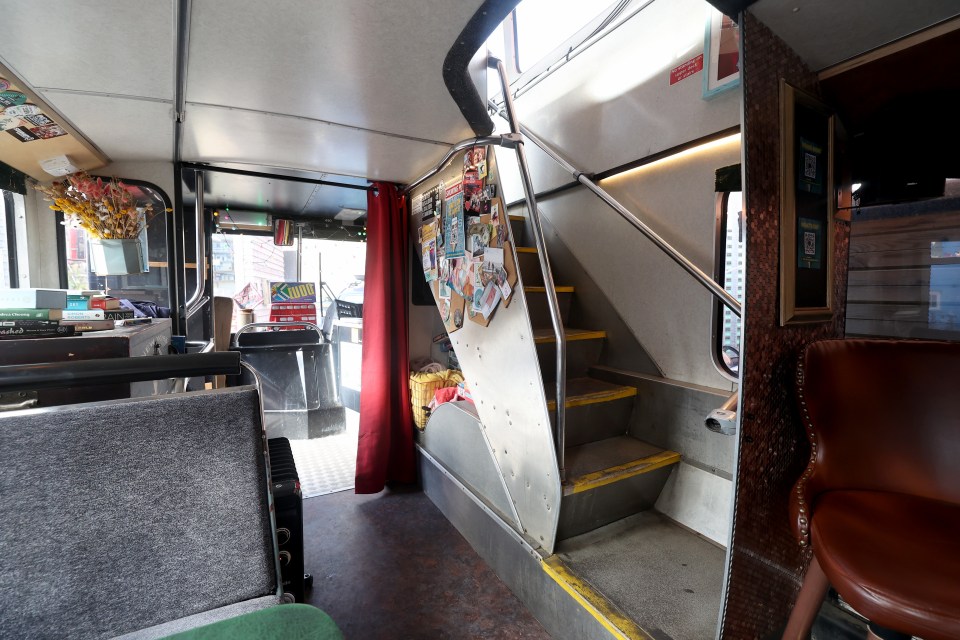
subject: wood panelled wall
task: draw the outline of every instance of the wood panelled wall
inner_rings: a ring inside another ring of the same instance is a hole
[[[960,198],[950,198],[910,204],[869,208],[854,214],[851,226],[848,299],[846,329],[846,337],[888,337],[960,340]]]

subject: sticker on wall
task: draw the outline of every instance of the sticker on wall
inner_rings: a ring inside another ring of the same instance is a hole
[[[458,184],[446,190],[446,209],[444,217],[444,248],[446,257],[451,258],[463,257],[464,253],[465,235],[463,217],[463,200],[462,185]]]
[[[49,139],[61,136],[67,135],[67,132],[63,128],[56,124],[52,124],[43,126],[33,127],[29,129],[38,139]]]
[[[35,135],[25,127],[19,126],[6,131],[22,142],[28,142],[38,139]]]
[[[11,87],[10,82],[5,79],[1,77],[0,78],[0,92],[6,91]]]
[[[23,119],[30,123],[31,125],[38,126],[56,125],[57,123],[43,113],[36,113],[38,114],[26,115]]]
[[[0,91],[0,106],[7,108],[12,106],[23,105],[27,99],[26,95],[18,91],[9,90]],[[8,114],[11,115],[19,115],[17,114]]]
[[[5,131],[16,127],[21,126],[21,122],[20,118],[16,117],[7,116],[0,114],[0,131]]]
[[[4,115],[9,116],[22,117],[40,114],[42,111],[38,106],[31,104],[19,104],[11,106],[7,106],[4,111]],[[0,97],[4,94],[0,93]]]

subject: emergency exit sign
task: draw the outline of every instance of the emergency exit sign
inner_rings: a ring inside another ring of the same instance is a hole
[[[681,64],[670,70],[670,86],[702,70],[703,68],[703,53],[696,57]]]

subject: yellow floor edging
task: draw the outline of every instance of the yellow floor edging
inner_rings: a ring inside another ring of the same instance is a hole
[[[605,390],[572,396],[568,396],[565,402],[565,407],[569,408],[610,401],[636,396],[638,390],[634,387],[628,387],[624,386],[614,390]],[[548,410],[552,411],[556,409],[556,401],[551,399],[548,403]]]
[[[601,330],[585,330],[579,331],[575,330],[570,333],[564,335],[567,342],[582,340],[603,339],[607,336],[606,332]],[[553,335],[535,337],[535,343],[539,344],[556,342],[556,337]]]
[[[528,286],[524,288],[526,292],[531,293],[545,293],[546,291],[545,286]],[[555,289],[557,293],[574,293],[574,286],[556,286]]]
[[[515,246],[517,253],[536,253],[539,251],[535,247]]]
[[[555,554],[544,559],[541,564],[545,572],[604,627],[616,640],[653,640],[651,636],[630,619],[618,611],[614,607],[605,597],[586,582],[571,572]]]
[[[634,461],[592,473],[573,479],[564,489],[565,494],[579,493],[652,471],[678,462],[682,459],[679,453],[671,451],[662,451],[662,452]]]

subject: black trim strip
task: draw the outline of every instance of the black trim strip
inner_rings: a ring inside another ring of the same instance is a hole
[[[221,167],[192,162],[184,162],[180,164],[183,169],[199,170],[214,173],[219,173],[242,176],[272,179],[283,181],[335,187],[366,191],[376,191],[376,187],[371,185],[367,186],[295,176]]]
[[[59,210],[56,214],[56,221],[57,225],[56,234],[56,247],[58,259],[58,275],[61,288],[67,289],[69,285],[69,280],[67,264],[67,252],[65,232],[66,227],[62,224],[65,220],[64,214]]]
[[[4,205],[4,209],[8,257],[8,273],[10,280],[11,288],[19,288],[19,275],[16,236],[16,224],[15,207],[13,199],[13,192],[6,190],[2,190],[2,197]]]
[[[450,95],[477,136],[481,137],[490,135],[494,129],[494,125],[487,111],[485,97],[480,95],[469,73],[470,62],[496,28],[518,4],[520,0],[485,0],[468,22],[457,38],[443,61],[443,78]]]

